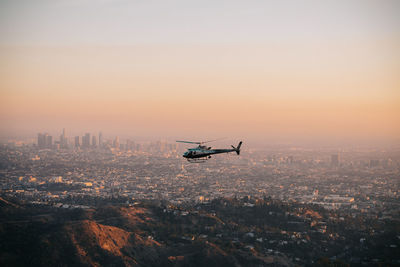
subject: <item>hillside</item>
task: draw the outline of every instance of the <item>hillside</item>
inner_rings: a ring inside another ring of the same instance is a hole
[[[210,203],[175,206],[168,203],[161,203],[142,202],[135,205],[119,204],[103,204],[89,209],[76,209],[30,204],[8,199],[0,199],[0,266],[188,266],[282,266],[335,264],[340,266],[349,263],[356,265],[364,263],[397,263],[399,252],[399,223],[391,222],[368,221],[362,218],[343,217],[339,214],[327,211],[317,206],[290,205],[268,199],[217,199]]]

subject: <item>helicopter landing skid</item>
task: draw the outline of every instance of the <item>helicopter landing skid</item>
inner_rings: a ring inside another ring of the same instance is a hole
[[[187,161],[191,163],[203,163],[207,161],[208,160],[207,156],[206,158],[195,158],[189,159],[188,157]]]

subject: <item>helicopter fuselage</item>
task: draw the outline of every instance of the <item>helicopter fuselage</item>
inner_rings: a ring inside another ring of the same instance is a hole
[[[211,155],[225,153],[236,152],[239,156],[240,152],[240,149],[242,142],[240,142],[237,147],[232,146],[232,149],[213,149],[210,147],[199,145],[199,146],[195,148],[191,148],[183,154],[183,157],[190,161],[194,159],[202,159],[207,160],[205,159],[211,158]]]
[[[199,148],[195,148],[189,149],[183,155],[183,157],[188,158],[199,158],[206,157],[210,156],[214,154],[227,153],[232,152],[236,152],[236,149],[213,149],[203,148],[197,147]]]

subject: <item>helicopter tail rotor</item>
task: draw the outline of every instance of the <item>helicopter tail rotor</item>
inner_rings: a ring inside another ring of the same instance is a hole
[[[237,147],[232,146],[233,149],[235,149],[235,152],[238,154],[236,155],[240,155],[240,150],[242,143],[242,141],[240,141]]]

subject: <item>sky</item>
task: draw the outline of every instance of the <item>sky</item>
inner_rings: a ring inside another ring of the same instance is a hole
[[[300,1],[221,1],[85,0],[0,0],[0,137],[35,136],[39,131],[59,135],[64,126],[71,135],[102,131],[106,136],[191,139],[201,140],[225,137],[271,143],[376,143],[399,144],[400,133],[400,1],[343,0],[329,1],[308,0]]]

